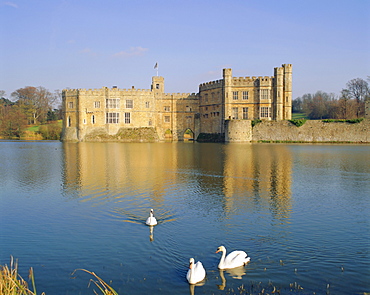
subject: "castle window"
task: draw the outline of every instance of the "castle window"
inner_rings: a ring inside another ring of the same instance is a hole
[[[267,118],[271,117],[271,107],[261,107],[260,112],[260,117],[263,118]]]
[[[148,101],[146,102],[145,103],[146,108],[149,108],[150,104]]]
[[[164,106],[164,111],[170,111],[170,106]]]
[[[71,127],[71,120],[70,116],[68,116],[67,127]]]
[[[238,91],[233,91],[233,100],[238,100]]]
[[[205,101],[208,102],[208,94],[205,94],[204,98],[205,96]]]
[[[92,124],[95,124],[95,115],[92,115],[92,119],[91,117],[92,121]]]
[[[106,113],[106,123],[119,123],[119,113]]]
[[[248,100],[248,95],[249,95],[248,91],[243,91],[242,98],[244,100]]]
[[[152,126],[152,122],[153,121],[149,120],[148,125],[151,126]]]
[[[232,109],[232,113],[233,119],[238,119],[238,108],[237,107],[233,107]]]
[[[94,104],[95,109],[96,108],[100,108],[100,101],[95,101]]]
[[[126,111],[125,116],[125,124],[130,124],[131,122],[131,113],[127,113]]]
[[[83,124],[86,124],[86,119],[83,119]]]
[[[170,116],[165,116],[164,118],[164,122],[167,123],[171,122],[170,121]]]
[[[133,100],[126,100],[126,108],[133,108]]]
[[[156,84],[156,89],[160,89],[160,84]]]
[[[119,108],[119,99],[106,99],[106,108]]]
[[[260,89],[260,99],[270,99],[270,90],[268,89]]]
[[[73,107],[73,102],[69,102],[68,104],[68,108],[72,109]]]
[[[243,119],[246,120],[248,119],[248,107],[243,107]]]

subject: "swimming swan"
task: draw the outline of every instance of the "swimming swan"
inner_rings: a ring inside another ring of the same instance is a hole
[[[157,221],[155,217],[153,215],[153,209],[151,209],[150,212],[150,214],[146,221],[146,225],[152,226],[157,225]]]
[[[206,276],[206,272],[201,262],[199,260],[195,265],[194,262],[195,262],[194,258],[190,258],[189,263],[189,269],[187,273],[186,277],[190,285],[191,284],[195,284],[202,281],[205,277]]]
[[[219,248],[218,246],[216,253],[221,252],[222,252],[222,256],[218,265],[219,270],[220,269],[229,269],[244,265],[250,261],[250,259],[244,251],[234,251],[230,253],[226,256],[226,249],[224,246],[220,246]]]

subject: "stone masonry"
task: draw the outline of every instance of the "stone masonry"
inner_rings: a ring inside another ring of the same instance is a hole
[[[190,137],[197,140],[199,133],[225,135],[225,127],[228,133],[226,141],[249,141],[251,136],[250,131],[240,132],[250,120],[256,119],[277,121],[291,119],[292,89],[292,65],[285,64],[274,69],[274,76],[268,77],[232,77],[232,69],[223,69],[223,79],[200,84],[198,93],[164,93],[164,78],[159,76],[152,77],[151,89],[120,89],[115,86],[111,88],[105,87],[98,89],[66,89],[62,91],[63,109],[63,126],[62,141],[130,141],[162,141],[167,140],[180,141]]]

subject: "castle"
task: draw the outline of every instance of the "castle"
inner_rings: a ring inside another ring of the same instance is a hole
[[[152,77],[151,89],[120,89],[115,86],[111,88],[105,87],[98,89],[66,89],[62,91],[63,114],[63,126],[62,141],[88,141],[105,140],[126,141],[131,135],[135,135],[138,140],[162,141],[166,140],[181,141],[185,139],[197,139],[199,135],[207,135],[216,136],[226,141],[249,141],[251,120],[257,119],[264,120],[291,120],[292,90],[292,64],[285,64],[274,69],[274,76],[254,77],[232,77],[232,69],[223,69],[223,79],[200,84],[198,93],[164,93],[164,78],[160,76]]]

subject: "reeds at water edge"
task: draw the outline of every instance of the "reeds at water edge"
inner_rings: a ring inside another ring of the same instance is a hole
[[[31,291],[29,287],[27,282],[18,274],[18,262],[14,260],[11,256],[10,266],[4,265],[6,266],[0,266],[0,294],[5,295],[37,295],[34,276],[33,268],[31,267],[29,271],[29,278],[31,281],[33,290]],[[45,295],[45,293],[41,293],[41,295]]]
[[[29,281],[31,281],[32,291],[29,286],[29,283],[20,276],[18,272],[18,261],[14,261],[13,257],[11,256],[10,265],[0,265],[0,295],[37,295],[34,273],[32,266],[29,271]],[[92,275],[96,279],[90,279],[90,282],[93,282],[99,289],[103,295],[118,295],[118,293],[109,285],[93,272],[83,269],[77,269],[71,274],[73,275],[77,270],[81,270],[88,273]],[[93,289],[94,294],[98,295],[98,293]],[[44,292],[39,295],[45,295]]]
[[[90,274],[94,276],[96,280],[92,279],[90,279],[90,282],[93,282],[99,289],[102,293],[104,295],[118,295],[118,293],[108,284],[93,272],[89,271],[85,269],[76,269],[72,274],[72,275],[78,270],[80,270]],[[98,294],[94,289],[94,294],[98,295]]]

